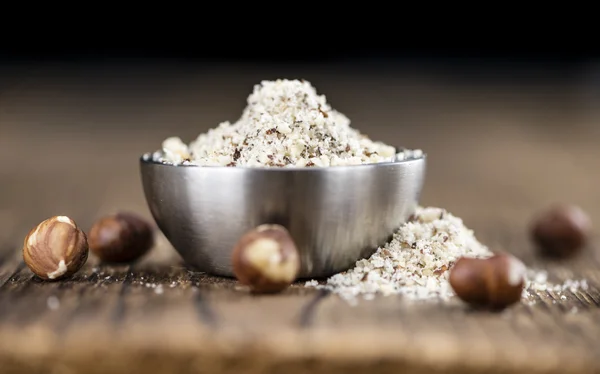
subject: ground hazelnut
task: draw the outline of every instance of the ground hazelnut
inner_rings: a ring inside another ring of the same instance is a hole
[[[538,253],[547,257],[564,258],[570,257],[576,255],[586,244],[590,235],[591,229],[591,221],[588,215],[579,207],[572,205],[555,204],[541,213],[533,219],[531,226],[531,237],[537,247]]]
[[[277,292],[284,289],[294,282],[299,271],[300,265],[299,257],[296,246],[288,231],[282,226],[265,224],[251,230],[242,236],[234,247],[232,258],[233,271],[240,283],[249,286],[253,292]]]
[[[457,296],[465,302],[477,308],[502,309],[520,301],[525,282],[526,268],[522,262],[510,254],[499,254],[486,259],[480,259],[463,257],[458,260],[451,269],[449,276],[449,282]]]
[[[140,217],[132,213],[124,212],[106,216],[100,219],[91,227],[88,237],[90,249],[101,261],[112,263],[123,263],[135,260],[147,253],[154,244],[154,233],[150,224]]]
[[[43,221],[30,231],[24,240],[23,253],[24,261],[34,274],[45,280],[56,280],[68,277],[77,272],[85,263],[88,257],[88,243],[85,233],[79,229],[73,220],[65,216],[55,216]]]

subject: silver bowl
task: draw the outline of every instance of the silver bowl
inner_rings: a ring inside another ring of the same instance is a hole
[[[329,276],[349,268],[359,259],[367,257],[388,240],[393,233],[414,211],[418,203],[425,175],[426,157],[391,162],[352,166],[338,166],[322,168],[282,168],[214,167],[163,164],[152,160],[152,153],[141,157],[140,164],[144,193],[150,210],[159,228],[188,265],[200,271],[215,275],[232,276],[231,253],[238,238],[248,230],[263,223],[273,223],[285,226],[290,232],[297,245],[301,260],[300,278]]]

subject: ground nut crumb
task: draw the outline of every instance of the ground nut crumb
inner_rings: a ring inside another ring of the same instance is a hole
[[[257,85],[247,99],[247,105],[237,123],[224,122],[207,132],[200,135],[187,146],[177,137],[167,138],[162,145],[162,152],[156,152],[152,158],[156,161],[173,164],[189,164],[207,166],[288,167],[324,167],[385,162],[423,157],[422,150],[397,150],[393,147],[380,142],[373,141],[350,126],[350,121],[346,116],[330,107],[324,95],[318,95],[315,88],[308,81],[294,80],[277,80],[275,81],[263,81]]]
[[[357,261],[354,267],[344,272],[333,275],[322,284],[314,280],[306,282],[305,287],[329,290],[353,304],[360,298],[371,301],[376,295],[388,296],[393,295],[401,295],[410,300],[426,300],[449,301],[455,296],[448,280],[449,271],[459,257],[487,258],[493,255],[492,251],[477,240],[472,230],[465,226],[462,220],[442,208],[430,207],[418,207],[414,215],[397,230],[390,242],[379,248],[371,257]],[[586,280],[570,280],[557,284],[549,282],[547,272],[543,270],[527,269],[525,286],[521,300],[529,305],[535,305],[540,294],[550,290],[556,293],[562,301],[563,293],[589,290],[589,286]]]
[[[410,221],[402,225],[390,242],[379,248],[370,258],[357,261],[355,267],[345,272],[337,274],[329,278],[324,285],[305,284],[309,287],[325,288],[348,300],[361,296],[378,294],[387,295],[402,295],[409,299],[447,299],[454,295],[448,281],[449,269],[460,256],[478,257],[482,258],[491,256],[492,252],[485,246],[477,241],[472,231],[465,226],[461,219],[440,208],[430,207],[425,208],[419,207]]]
[[[189,151],[187,145],[183,143],[179,137],[171,137],[164,140],[162,144],[162,148],[164,152],[166,157],[171,160],[175,163],[181,163],[184,161],[189,160],[190,156]]]

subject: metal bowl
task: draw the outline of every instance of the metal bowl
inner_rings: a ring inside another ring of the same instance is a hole
[[[385,163],[314,168],[280,168],[177,166],[153,161],[152,154],[145,154],[140,161],[143,188],[149,208],[158,226],[187,264],[200,271],[215,275],[232,276],[231,253],[238,238],[248,230],[263,223],[273,223],[285,226],[290,232],[297,245],[301,260],[300,278],[329,276],[349,268],[359,259],[367,257],[388,240],[393,233],[414,211],[418,203],[425,175],[426,157]]]

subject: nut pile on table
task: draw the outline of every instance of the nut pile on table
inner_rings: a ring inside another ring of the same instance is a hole
[[[547,273],[528,268],[513,255],[506,253],[496,253],[480,243],[459,218],[440,208],[418,208],[413,217],[399,228],[391,241],[377,250],[370,258],[357,261],[355,267],[330,277],[323,285],[315,280],[306,282],[306,286],[328,290],[355,304],[357,298],[371,299],[378,295],[401,295],[410,300],[450,300],[455,296],[473,306],[500,310],[521,300],[531,304],[535,303],[536,291],[551,289],[560,292],[566,290],[587,289],[588,285],[585,280],[566,280],[564,284],[553,284],[547,281]],[[530,238],[540,256],[564,259],[579,254],[588,242],[591,232],[590,218],[578,207],[571,205],[554,205],[536,215],[531,221]]]
[[[432,213],[446,212],[438,208],[419,208],[416,215],[399,230],[392,242],[381,248],[370,259],[358,260],[356,268],[334,275],[324,286],[315,281],[308,281],[306,286],[325,288],[346,297],[365,293],[372,296],[377,293],[415,295],[406,292],[411,289],[428,291],[429,286],[437,297],[443,297],[439,290],[446,282],[450,289],[446,296],[454,295],[472,307],[499,310],[519,302],[527,285],[528,268],[513,255],[489,251],[472,236],[460,237],[466,229],[460,220],[447,213],[432,218]],[[94,224],[86,235],[72,218],[64,216],[55,216],[42,221],[27,234],[23,247],[23,259],[34,274],[45,280],[54,281],[67,278],[78,272],[87,261],[89,252],[105,263],[126,263],[137,260],[148,252],[154,244],[154,232],[150,224],[133,213],[119,213],[103,217]],[[237,280],[255,293],[270,293],[283,291],[296,281],[301,265],[297,247],[291,235],[284,226],[265,223],[249,231],[240,238],[232,251],[232,267]],[[592,227],[590,219],[584,211],[574,205],[555,205],[540,213],[532,220],[530,230],[531,239],[541,256],[562,259],[577,256],[588,243]],[[431,271],[426,269],[425,258],[436,262],[435,251],[449,247],[435,246],[436,240],[443,244],[459,234],[456,244],[460,251],[438,259]],[[418,277],[415,284],[402,277],[402,265],[408,269],[412,257],[417,259],[416,266],[424,269],[421,276],[427,283],[419,287]],[[425,236],[409,245],[393,247],[394,241],[407,242],[409,236],[424,229],[417,226],[431,223],[436,236]],[[384,282],[368,282],[370,277],[381,278],[386,265],[396,255],[396,265],[392,271],[401,275]],[[441,219],[451,220],[455,226],[444,227]],[[369,269],[369,260],[374,264],[381,262],[380,268]],[[364,288],[357,287],[362,283],[376,285]],[[429,285],[432,279],[436,279],[439,284]],[[397,257],[400,252],[410,256]],[[468,247],[477,249],[469,253]],[[396,292],[389,285],[398,287]],[[413,229],[402,231],[412,225]]]
[[[427,241],[434,237],[425,235],[425,243],[419,240],[403,247],[386,246],[379,249],[372,262],[379,260],[383,263],[398,255],[398,251],[422,254],[412,271],[409,265],[410,257],[400,257],[403,261],[396,261],[389,274],[402,274],[396,278],[392,277],[387,283],[364,283],[374,285],[367,295],[378,293],[391,294],[389,285],[398,286],[400,294],[417,296],[401,288],[432,291],[425,296],[447,297],[456,296],[471,307],[492,310],[500,310],[521,301],[527,286],[535,287],[535,279],[531,280],[527,267],[516,256],[506,253],[494,253],[478,242],[470,233],[461,220],[438,208],[418,208],[417,213],[403,228],[413,226],[412,231],[400,229],[394,241],[407,241],[412,234],[421,230],[421,225],[434,221],[433,231],[440,244],[449,243],[450,236],[454,236],[456,251],[436,257],[431,251],[430,263],[435,265],[429,272],[424,270],[421,279],[426,279],[428,284],[434,278],[440,283],[423,285],[411,284],[409,279],[402,279],[403,266],[411,272],[430,266],[422,260],[429,255],[423,252],[451,248],[446,246],[429,247]],[[240,283],[248,286],[254,292],[278,292],[292,284],[300,267],[296,247],[288,231],[283,227],[276,225],[262,225],[245,234],[238,242],[233,252],[233,269]],[[574,256],[580,252],[588,242],[591,231],[591,223],[588,216],[578,207],[571,205],[555,205],[542,212],[532,220],[530,232],[532,241],[536,246],[539,254],[543,256],[566,258]],[[357,285],[373,276],[382,279],[381,271],[365,271],[369,259],[357,261],[357,267],[347,272],[358,272],[356,276],[343,278],[343,273],[337,274],[329,279],[330,286],[319,286],[346,297],[351,296]],[[446,282],[450,288],[447,294],[440,294],[439,289]],[[317,286],[315,281],[308,281],[307,286],[312,287]],[[451,222],[447,228],[443,226],[444,222]]]

